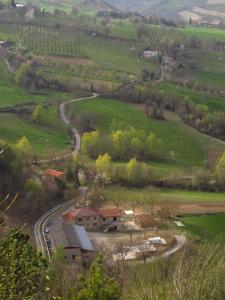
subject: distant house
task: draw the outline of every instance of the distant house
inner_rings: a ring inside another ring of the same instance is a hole
[[[0,40],[0,47],[4,47],[7,43],[6,41],[2,40]]]
[[[219,20],[212,20],[211,24],[216,27],[218,27],[223,25],[223,22]]]
[[[47,169],[49,170],[46,170],[45,174],[53,178],[59,178],[63,179],[65,177],[65,173],[63,172],[52,169]]]
[[[53,249],[55,251],[62,248],[64,257],[67,261],[72,262],[76,262],[89,261],[95,253],[94,248],[92,243],[84,227],[83,226],[79,226],[72,224],[63,222],[61,219],[57,219],[51,227],[51,234]]]
[[[22,8],[26,6],[23,4],[18,3],[14,6],[17,8]]]
[[[155,58],[159,56],[160,54],[160,52],[159,51],[155,51],[151,50],[148,48],[146,49],[145,49],[143,54],[144,58],[149,59]]]
[[[113,230],[117,230],[120,222],[121,220],[121,211],[117,209],[98,209],[92,208],[86,207],[88,208],[80,208],[67,211],[62,217],[65,222],[72,222],[78,225],[84,226],[87,230],[94,231],[99,231],[107,228],[111,228]]]

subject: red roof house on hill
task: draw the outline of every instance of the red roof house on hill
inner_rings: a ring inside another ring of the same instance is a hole
[[[56,178],[60,178],[64,176],[65,174],[66,173],[62,172],[52,169],[48,169],[46,172],[46,175]]]

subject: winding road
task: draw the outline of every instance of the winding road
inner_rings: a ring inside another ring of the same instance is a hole
[[[60,161],[67,158],[72,156],[73,154],[78,152],[80,151],[81,143],[81,137],[78,130],[74,127],[71,126],[71,122],[70,121],[66,115],[66,111],[65,110],[68,105],[75,102],[87,100],[96,98],[98,95],[97,93],[93,93],[92,96],[88,97],[85,97],[71,100],[62,102],[60,105],[59,110],[60,108],[60,116],[63,123],[69,127],[72,133],[73,137],[73,144],[75,145],[75,149],[69,153],[65,154],[66,155],[59,156],[49,159],[35,161],[36,164],[43,164],[52,162],[56,161]]]
[[[49,261],[51,261],[51,257],[45,234],[45,229],[48,223],[52,222],[70,207],[73,203],[72,200],[57,206],[53,208],[40,217],[36,222],[34,226],[34,236],[37,248],[41,252],[43,256],[48,258]],[[66,115],[65,110],[66,106],[74,102],[82,101],[95,98],[99,95],[93,92],[93,95],[89,97],[85,97],[77,99],[62,102],[60,105],[60,116],[63,122],[68,126],[69,126],[73,134],[73,142],[75,146],[75,150],[72,152],[63,156],[59,156],[54,158],[38,161],[34,163],[41,164],[48,163],[50,162],[62,160],[71,156],[75,153],[80,151],[81,143],[81,137],[78,131],[75,127],[72,127],[70,121]],[[81,198],[84,191],[80,190]]]

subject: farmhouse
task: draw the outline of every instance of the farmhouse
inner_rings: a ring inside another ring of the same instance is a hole
[[[150,59],[151,59],[159,56],[160,54],[160,52],[158,51],[153,51],[148,48],[145,50],[144,51],[143,56],[145,57],[143,58]]]
[[[94,254],[94,248],[91,241],[88,236],[87,232],[83,226],[79,226],[72,224],[63,222],[61,219],[57,219],[53,224],[51,228],[51,237],[53,242],[54,252],[57,249],[63,249],[63,254],[65,259],[70,262],[78,262],[87,261],[91,259]]]
[[[67,211],[63,216],[62,215],[64,221],[67,222],[71,223],[72,222],[78,225],[84,226],[87,230],[94,231],[99,231],[107,228],[111,228],[116,231],[121,220],[121,211],[117,209],[98,209],[86,207],[87,208],[80,208]]]
[[[46,175],[47,175],[54,178],[62,178],[60,179],[64,178],[65,174],[64,172],[58,171],[53,169],[50,169],[46,170]]]

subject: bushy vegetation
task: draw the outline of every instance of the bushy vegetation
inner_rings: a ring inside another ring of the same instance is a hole
[[[165,160],[168,156],[165,152],[162,142],[152,133],[147,134],[144,130],[140,131],[133,129],[126,130],[120,130],[114,131],[108,135],[106,134],[102,134],[98,131],[93,132],[84,134],[82,140],[82,150],[92,158],[95,158],[99,155],[103,153],[109,153],[113,160],[123,160],[127,161],[134,157],[140,160]]]

